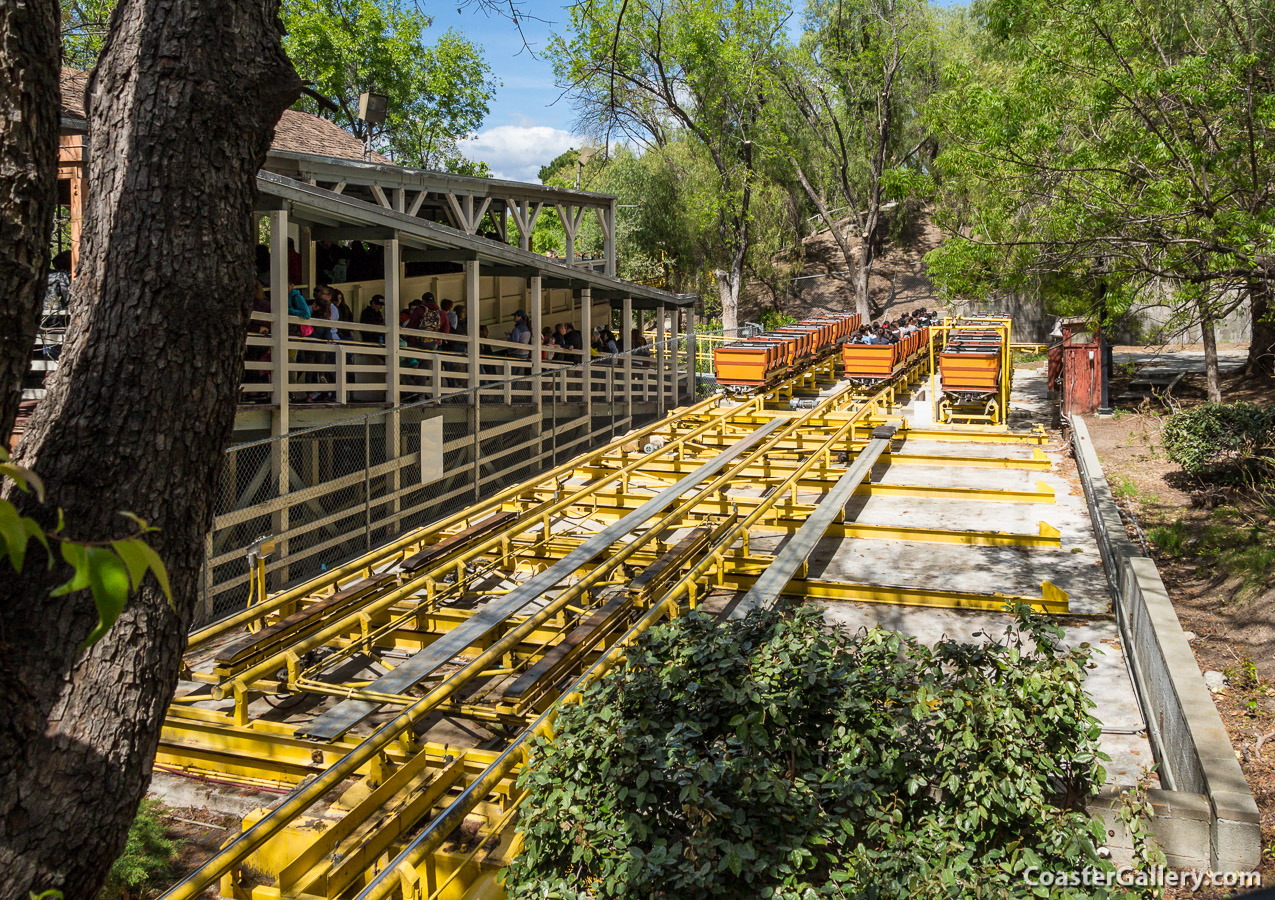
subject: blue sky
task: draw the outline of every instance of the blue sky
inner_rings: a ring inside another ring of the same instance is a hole
[[[562,3],[528,0],[521,8],[536,19],[523,20],[523,29],[532,52],[525,48],[517,27],[505,16],[483,14],[473,2],[459,9],[457,0],[448,3],[429,0],[423,8],[434,19],[433,36],[440,36],[450,28],[458,30],[481,48],[494,74],[504,84],[497,91],[488,116],[475,140],[463,147],[470,157],[487,161],[496,177],[536,182],[539,167],[570,147],[581,145],[580,139],[572,134],[573,114],[569,100],[558,98],[552,68],[543,53],[552,30],[564,28],[568,17]]]
[[[523,19],[522,33],[507,16],[484,14],[474,0],[423,0],[422,9],[435,20],[431,34],[435,39],[452,27],[480,46],[495,76],[503,82],[491,104],[489,115],[475,138],[461,145],[468,157],[487,161],[496,177],[536,182],[539,168],[569,148],[582,146],[583,140],[573,133],[574,113],[569,99],[559,97],[552,68],[543,52],[553,31],[564,31],[569,19],[565,3],[548,0],[521,0],[521,10],[533,18]],[[795,40],[800,30],[800,15],[791,17],[789,32]],[[794,8],[804,8],[804,0],[789,0]],[[936,0],[944,6],[961,0]]]

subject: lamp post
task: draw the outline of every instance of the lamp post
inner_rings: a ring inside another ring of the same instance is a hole
[[[584,167],[597,152],[595,148],[587,147],[580,150],[577,157],[576,166],[576,171],[575,188],[579,191],[581,184],[581,175]]]
[[[1098,286],[1098,294],[1100,314],[1099,331],[1099,357],[1101,385],[1101,394],[1100,403],[1097,413],[1100,417],[1107,417],[1113,414],[1110,402],[1110,381],[1112,373],[1112,348],[1107,336],[1108,310],[1106,297],[1107,289],[1105,278],[1107,271],[1107,261],[1105,257],[1099,257],[1096,270],[1099,277]]]
[[[383,125],[387,119],[388,96],[383,94],[371,92],[360,93],[359,100],[358,119],[367,125],[364,136],[364,161],[370,160],[372,134],[375,127]]]

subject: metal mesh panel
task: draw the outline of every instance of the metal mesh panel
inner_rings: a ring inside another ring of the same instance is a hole
[[[208,622],[243,608],[248,598],[247,548],[258,536],[273,535],[280,549],[267,565],[271,590],[307,579],[381,545],[409,529],[426,525],[566,462],[584,452],[660,418],[661,412],[692,399],[695,388],[688,388],[686,341],[680,338],[664,343],[666,371],[682,374],[671,395],[660,402],[657,388],[626,387],[656,373],[657,347],[649,345],[626,355],[599,358],[567,368],[546,365],[539,386],[527,364],[513,366],[513,378],[483,373],[480,386],[443,395],[266,440],[234,446],[227,451],[216,498],[214,528],[207,541],[202,587],[201,621]],[[437,447],[422,448],[422,424],[441,417],[441,463]]]

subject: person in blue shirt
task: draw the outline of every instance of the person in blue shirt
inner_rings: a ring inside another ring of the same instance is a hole
[[[288,315],[309,320],[311,313],[309,303],[299,289],[295,286],[295,282],[289,281],[290,292],[288,296]]]

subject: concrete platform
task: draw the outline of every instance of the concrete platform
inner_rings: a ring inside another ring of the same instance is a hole
[[[862,524],[924,527],[1037,534],[1042,521],[1060,531],[1060,549],[970,545],[926,541],[824,538],[809,559],[811,576],[825,580],[961,591],[993,591],[1039,597],[1045,580],[1068,592],[1071,616],[1061,620],[1069,646],[1087,643],[1096,650],[1085,686],[1104,729],[1100,744],[1112,761],[1106,766],[1108,785],[1131,786],[1154,761],[1113,614],[1112,599],[1088,509],[1067,447],[1059,439],[1053,447],[1042,447],[1051,462],[1050,470],[933,464],[881,462],[873,471],[874,484],[1032,491],[1041,481],[1053,488],[1056,502],[1008,502],[990,499],[945,499],[898,496],[856,496],[847,509],[848,517]],[[946,637],[970,642],[1003,637],[1011,617],[1001,614],[852,602],[817,604],[830,622],[851,630],[868,627],[888,628],[930,644]],[[1033,459],[1035,448],[1026,444],[906,440],[896,454],[1015,460]],[[1016,369],[1011,411],[1011,429],[1026,431],[1032,423],[1049,421],[1044,372],[1035,367]],[[786,535],[755,535],[750,543],[756,551],[773,552],[791,538]],[[912,421],[916,412],[911,403],[901,413]]]

